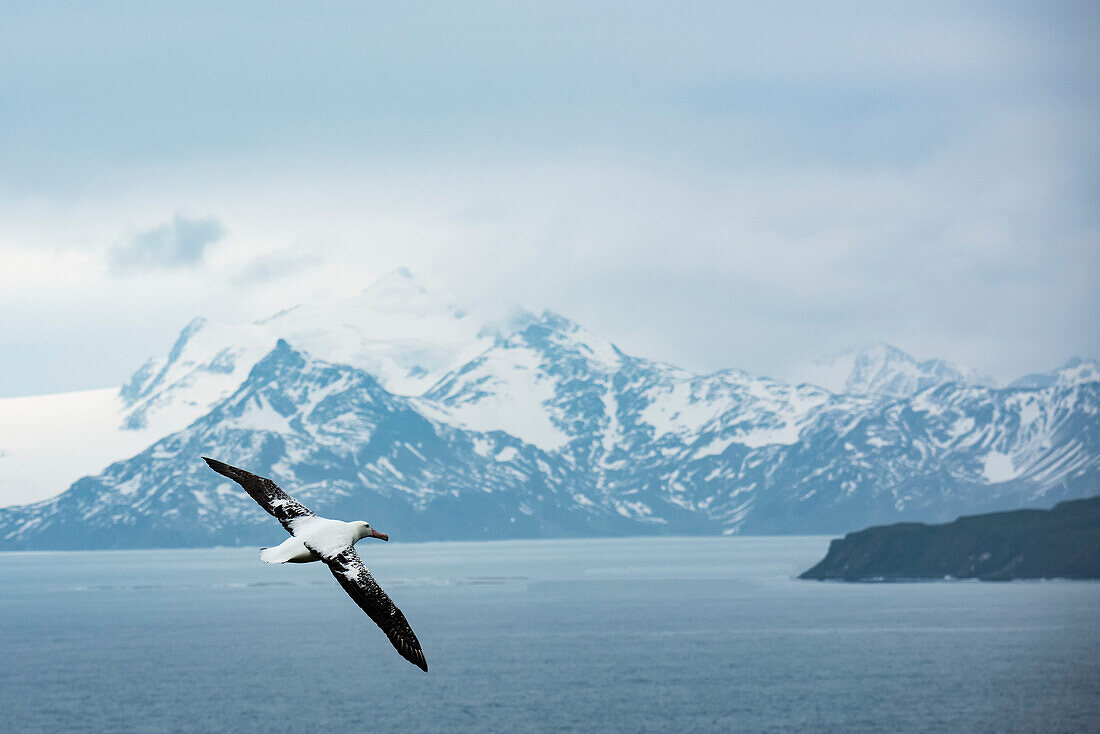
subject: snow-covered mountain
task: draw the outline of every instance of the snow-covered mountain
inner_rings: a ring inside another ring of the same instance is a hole
[[[241,381],[192,422],[46,502],[0,510],[0,548],[123,547],[271,542],[272,524],[235,486],[208,470],[199,458],[204,453],[276,479],[321,513],[365,518],[405,539],[649,533],[834,533],[901,519],[941,521],[966,512],[1033,506],[1094,494],[1100,486],[1100,382],[998,389],[947,379],[908,396],[836,394],[812,385],[790,385],[729,370],[703,376],[626,354],[559,315],[526,316],[511,330],[472,332],[480,353],[448,370],[422,395],[400,395],[408,385],[389,371],[389,387],[368,368],[320,357],[288,337],[251,365]],[[188,385],[207,385],[210,360],[182,366],[199,328],[165,364],[179,367],[179,380],[138,377],[135,405],[161,391],[168,405],[188,404]],[[405,369],[408,363],[389,357],[385,368]]]
[[[376,281],[351,300],[293,307],[255,323],[240,325],[218,324],[199,318],[191,322],[181,333],[168,355],[148,360],[120,391],[127,406],[123,426],[128,429],[150,428],[158,436],[183,427],[206,412],[240,385],[253,365],[282,338],[320,358],[365,369],[393,394],[419,395],[447,372],[487,348],[495,337],[509,332],[532,317],[518,309],[494,311],[461,306],[453,295],[427,288],[402,268]]]
[[[911,396],[930,387],[947,383],[958,383],[987,386],[994,386],[992,379],[939,359],[919,361],[897,348],[881,342],[874,342],[815,360],[799,373],[800,378],[806,382],[820,386],[834,393],[898,398]]]
[[[949,382],[905,400],[880,402],[872,409],[831,422],[823,421],[803,433],[797,444],[781,449],[771,461],[754,513],[788,513],[787,531],[814,532],[824,525],[844,524],[850,529],[907,519],[940,522],[965,514],[1032,506],[1049,507],[1059,500],[1097,495],[1100,482],[1100,382],[1074,386],[1037,389],[992,389]]]
[[[83,476],[101,471],[111,463],[132,456],[158,439],[183,428],[204,415],[234,391],[281,337],[319,358],[362,368],[395,394],[414,395],[422,393],[446,373],[492,345],[495,338],[511,332],[534,318],[520,309],[462,304],[453,294],[429,288],[402,268],[383,277],[349,300],[298,306],[251,324],[224,324],[196,318],[182,330],[168,354],[147,360],[120,390],[103,390],[57,395],[0,399],[0,505],[53,496]]]
[[[1071,386],[1100,380],[1100,361],[1089,359],[1073,358],[1058,368],[1049,372],[1028,374],[1011,383],[1011,387],[1030,387]]]
[[[825,411],[852,411],[872,404],[868,399],[834,395],[810,385],[793,386],[729,369],[709,375],[696,375],[673,366],[627,355],[564,317],[549,312],[509,337],[498,339],[492,347],[439,382],[414,403],[427,416],[472,430],[506,432],[547,451],[565,454],[576,466],[615,468],[644,457],[680,452],[689,447],[716,453],[731,442],[751,448],[797,442],[800,431]]]
[[[369,515],[377,526],[399,528],[403,539],[624,532],[627,524],[612,513],[576,503],[569,492],[550,491],[550,486],[584,488],[583,482],[560,457],[546,455],[505,434],[477,434],[430,422],[360,369],[318,361],[280,341],[231,396],[190,426],[163,439],[130,460],[113,464],[102,474],[80,480],[59,497],[32,505],[0,511],[5,547],[36,546],[35,538],[58,548],[204,545],[270,541],[273,529],[268,519],[239,488],[192,460],[199,455],[216,455],[282,481],[316,511],[340,516]]]

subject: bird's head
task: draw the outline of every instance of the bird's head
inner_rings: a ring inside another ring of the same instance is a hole
[[[388,535],[377,531],[368,523],[364,521],[357,521],[352,523],[356,528],[359,539],[370,537],[377,538],[384,541],[388,541]]]

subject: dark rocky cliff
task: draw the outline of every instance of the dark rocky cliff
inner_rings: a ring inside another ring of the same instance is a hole
[[[833,541],[825,558],[799,577],[803,579],[856,581],[955,577],[1000,580],[1035,578],[1100,578],[1100,496],[1087,499],[1063,502],[1048,510],[1023,510],[962,517],[953,522],[940,525],[905,523],[869,528]]]

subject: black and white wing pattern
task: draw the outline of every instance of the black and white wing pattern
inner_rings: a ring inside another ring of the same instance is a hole
[[[233,480],[242,486],[249,495],[266,511],[277,519],[288,532],[292,532],[290,524],[294,519],[314,515],[314,513],[281,489],[271,480],[221,462],[203,456],[204,461],[215,471]]]
[[[405,617],[369,572],[353,547],[348,546],[333,554],[325,555],[312,548],[315,553],[320,556],[340,584],[362,610],[385,632],[394,648],[407,660],[427,672],[427,662],[418,640]]]

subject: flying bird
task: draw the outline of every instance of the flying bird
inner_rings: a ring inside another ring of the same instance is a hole
[[[394,648],[407,660],[427,672],[426,659],[416,636],[402,613],[368,571],[354,548],[355,543],[368,536],[388,542],[388,536],[377,531],[364,521],[344,522],[320,517],[282,490],[271,480],[203,456],[204,461],[215,471],[237,482],[266,511],[277,519],[292,536],[278,546],[261,549],[261,560],[270,563],[299,563],[323,561],[343,588],[356,603],[387,635]]]

